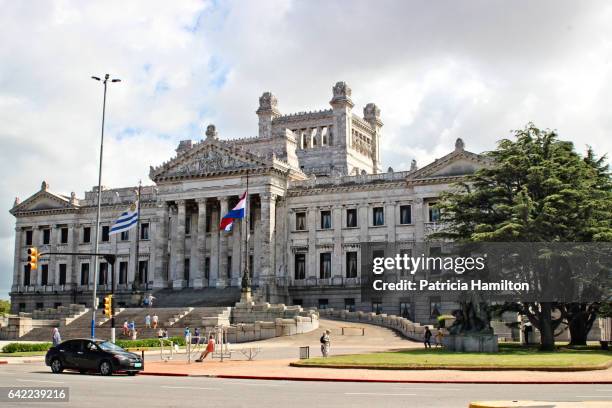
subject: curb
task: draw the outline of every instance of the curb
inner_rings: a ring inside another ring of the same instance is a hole
[[[341,369],[356,369],[379,370],[446,370],[469,371],[531,371],[554,372],[576,372],[602,370],[606,370],[612,367],[612,362],[600,365],[592,366],[570,367],[538,366],[532,367],[500,367],[478,366],[448,366],[444,367],[434,366],[388,366],[366,365],[328,364],[304,364],[293,362],[288,364],[292,367],[303,368],[318,368]]]
[[[199,374],[177,373],[149,372],[140,372],[138,375],[185,377],[200,377],[230,379],[259,380],[286,381],[337,382],[376,383],[404,383],[427,384],[511,384],[515,385],[530,384],[552,385],[557,384],[612,384],[612,381],[510,381],[499,381],[485,380],[481,381],[471,380],[400,380],[370,379],[335,378],[313,377],[297,377],[275,376],[230,375],[220,374]]]

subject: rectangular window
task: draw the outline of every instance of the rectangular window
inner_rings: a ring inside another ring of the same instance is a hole
[[[372,312],[378,315],[379,314],[381,314],[383,310],[382,306],[382,302],[378,301],[373,301],[372,304]]]
[[[249,272],[250,270],[252,275],[253,274],[254,268],[254,259],[253,255],[249,255],[248,259],[249,265]]]
[[[440,218],[440,212],[439,208],[434,207],[438,204],[435,202],[433,202],[428,204],[429,218],[429,222],[438,222]]]
[[[384,225],[384,208],[382,207],[377,207],[373,208],[373,225],[376,226],[380,226]]]
[[[38,310],[43,310],[44,308],[44,303],[42,302],[36,302],[36,304],[35,309]]]
[[[68,265],[64,263],[60,263],[59,266],[59,285],[66,285],[67,266]]]
[[[401,258],[404,259],[405,257],[410,258],[412,257],[412,250],[410,249],[400,249],[399,253]],[[403,276],[410,275],[412,271],[410,271],[402,267],[399,271],[400,276]]]
[[[138,264],[138,281],[140,284],[144,284],[147,282],[148,278],[148,260],[140,260]],[[189,266],[187,262],[187,267]],[[186,261],[188,262],[188,258]],[[188,267],[186,270],[188,271]],[[188,276],[187,274],[187,278],[188,280]]]
[[[60,243],[63,244],[67,244],[68,242],[68,231],[69,231],[67,227],[62,227],[60,231]]]
[[[210,277],[210,257],[206,257],[205,259],[204,266],[204,275],[206,279],[209,279]]]
[[[384,258],[385,256],[385,251],[383,250],[373,250],[372,253],[372,260],[376,259],[377,258]]]
[[[30,286],[30,281],[31,271],[30,264],[25,264],[24,267],[23,282],[23,286]]]
[[[108,242],[109,240],[109,235],[110,227],[108,226],[102,226],[102,230],[101,241],[104,242]]]
[[[400,316],[406,319],[411,320],[412,320],[412,310],[411,303],[407,302],[400,302],[399,313]]]
[[[140,239],[143,240],[148,240],[149,238],[149,223],[142,223],[140,226]]]
[[[297,213],[296,214],[296,227],[295,227],[297,231],[302,231],[306,230],[306,213],[304,212],[299,212]]]
[[[120,240],[123,241],[129,241],[129,231],[122,231],[120,234]]]
[[[90,243],[91,241],[91,227],[83,227],[83,243]]]
[[[347,311],[351,312],[355,312],[355,299],[353,298],[345,298],[344,301],[344,309]]]
[[[357,210],[356,208],[346,209],[346,227],[349,228],[353,228],[357,227]]]
[[[47,228],[43,229],[43,245],[47,245],[50,244],[50,234],[51,230]]]
[[[41,267],[41,286],[47,286],[49,282],[48,277],[49,279],[49,265],[47,264],[42,264]]]
[[[404,205],[400,206],[400,224],[405,225],[412,224],[411,215],[411,206],[409,205]]]
[[[99,265],[99,271],[98,280],[99,278],[98,284],[102,285],[106,285],[108,282],[108,263],[102,261]]]
[[[331,278],[331,255],[330,251],[325,253],[321,253],[320,256],[320,278],[322,279],[326,279]]]
[[[185,258],[184,263],[184,280],[189,281],[190,277],[190,260],[189,258]]]
[[[227,263],[226,272],[227,278],[231,278],[232,276],[232,256],[228,256],[227,259]]]
[[[25,312],[26,308],[26,303],[19,303],[19,311],[21,312]]]
[[[303,304],[303,300],[301,299],[293,299],[292,304],[292,305],[297,306],[295,305],[299,306],[302,306]]]
[[[33,231],[31,230],[26,230],[25,233],[26,233],[25,244],[27,246],[31,246],[33,241]]]
[[[89,281],[89,263],[82,263],[81,266],[81,285],[88,285]]]
[[[56,309],[61,306],[62,306],[62,303],[60,302],[54,302],[54,308]]]
[[[429,251],[429,256],[430,260],[428,263],[429,270],[431,274],[440,274],[442,271],[442,251],[441,247],[431,247]],[[436,259],[430,259],[434,257]]]
[[[430,299],[430,316],[432,319],[436,319],[441,313],[441,298],[438,296],[431,296]]]
[[[296,280],[301,280],[305,279],[306,275],[306,254],[304,253],[296,253],[295,256],[295,271],[294,275]]]
[[[331,211],[327,210],[320,212],[321,222],[321,229],[332,229]]]
[[[357,276],[357,252],[347,252],[346,255],[346,278],[356,278]]]
[[[209,212],[207,212],[206,215],[206,220],[205,231],[207,232],[211,232],[212,216],[213,215]]]
[[[318,299],[318,308],[322,310],[323,309],[327,309],[329,304],[329,303],[328,299]]]
[[[119,264],[119,284],[126,284],[127,282],[128,268],[128,261],[120,261]]]
[[[190,235],[191,231],[191,216],[189,215],[187,215],[185,221],[185,235]]]

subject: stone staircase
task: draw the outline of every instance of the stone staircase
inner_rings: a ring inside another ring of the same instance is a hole
[[[229,325],[230,323],[231,307],[195,307],[187,314],[184,317],[174,324],[174,327],[188,327],[192,328],[201,327],[207,327],[221,325]]]
[[[228,287],[226,288],[204,288],[200,289],[188,288],[181,289],[180,292],[170,289],[163,289],[153,292],[154,299],[154,307],[161,307],[165,308],[174,307],[202,307],[225,306],[233,306],[240,298],[240,287]]]

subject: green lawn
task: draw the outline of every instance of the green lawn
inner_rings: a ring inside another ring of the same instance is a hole
[[[534,347],[524,347],[517,345],[505,345],[501,344],[499,353],[469,353],[453,352],[442,349],[413,349],[400,351],[364,354],[331,356],[327,358],[316,358],[298,361],[297,365],[319,365],[392,368],[404,367],[408,368],[431,367],[449,368],[470,367],[504,368],[569,367],[599,366],[612,362],[612,352],[600,350],[595,347],[587,347],[579,349],[560,348],[555,352],[540,352]]]
[[[20,352],[8,353],[0,352],[0,358],[5,357],[16,357],[37,356],[42,356],[46,355],[46,351],[29,351],[27,352]]]

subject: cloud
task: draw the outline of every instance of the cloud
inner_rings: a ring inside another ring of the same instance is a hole
[[[612,89],[610,62],[612,55],[612,5],[606,2],[542,1],[370,1],[278,1],[246,2],[165,1],[105,2],[56,1],[33,4],[25,2],[3,2],[0,26],[0,139],[2,150],[0,196],[6,210],[0,213],[0,296],[6,296],[12,275],[14,219],[7,211],[16,196],[27,198],[46,178],[54,192],[82,194],[96,184],[102,88],[88,77],[109,72],[124,81],[109,87],[103,184],[114,186],[135,185],[140,178],[146,183],[149,165],[157,165],[171,156],[179,139],[200,139],[204,124],[215,122],[222,138],[247,137],[257,134],[257,98],[268,89],[277,95],[282,112],[328,108],[333,83],[342,79],[351,85],[357,115],[369,101],[379,104],[384,122],[382,152],[384,168],[406,169],[414,157],[421,166],[451,150],[457,137],[462,137],[471,152],[493,149],[496,141],[528,122],[558,130],[562,138],[574,141],[580,151],[589,143],[600,153],[610,152]]]

